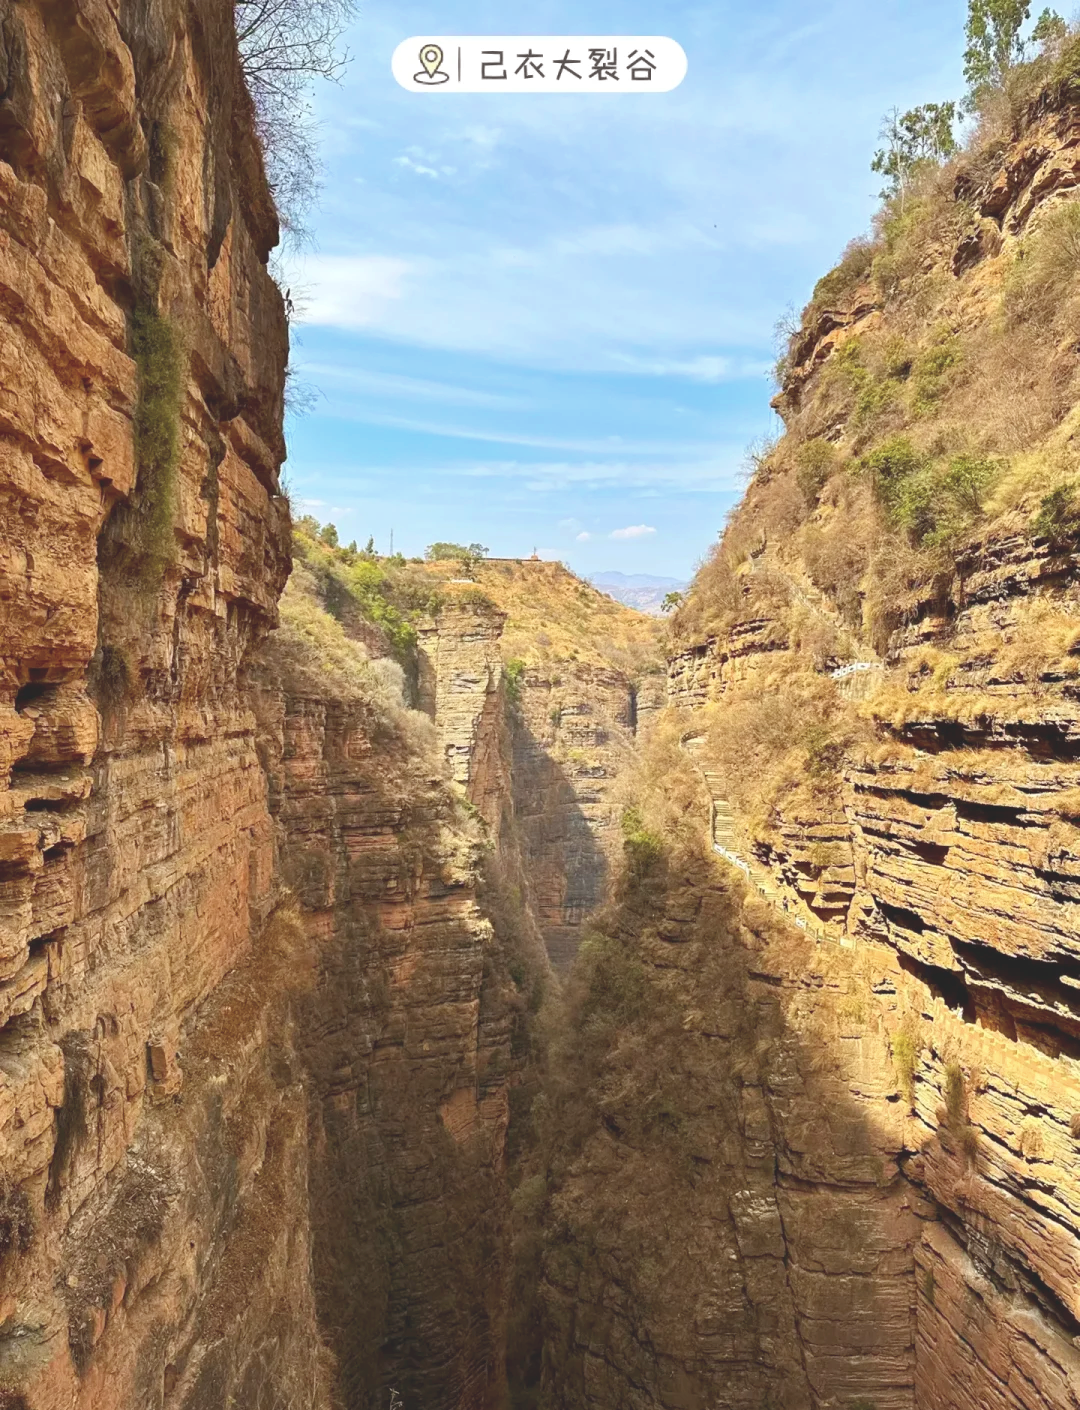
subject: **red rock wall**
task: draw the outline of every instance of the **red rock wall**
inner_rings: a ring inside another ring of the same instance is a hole
[[[251,648],[272,626],[287,563],[287,511],[277,483],[286,330],[280,297],[264,265],[277,228],[258,159],[225,3],[113,6],[102,0],[42,3],[0,6],[0,908],[0,1383],[10,1404],[31,1407],[322,1405],[306,1219],[306,1104],[295,1067],[276,1059],[290,1032],[282,995],[290,981],[259,947],[276,898],[273,832],[251,710],[237,674]],[[163,332],[177,367],[156,428],[178,445],[164,482],[152,482],[148,391],[135,357],[139,322]]]
[[[838,789],[825,813],[779,807],[768,840],[752,837],[750,819],[736,817],[745,849],[755,848],[794,911],[823,922],[891,976],[867,1003],[888,1031],[896,1093],[905,1116],[898,1160],[906,1178],[932,1211],[915,1252],[916,1346],[915,1405],[947,1409],[1080,1405],[1080,1221],[1074,1172],[1080,1131],[1076,830],[1078,557],[1072,528],[1050,544],[1025,509],[982,520],[955,546],[956,572],[950,584],[911,594],[880,658],[864,637],[859,654],[877,666],[859,691],[835,691],[850,703],[851,743],[838,768]],[[1077,105],[1060,92],[1036,105],[1020,138],[987,154],[976,186],[960,191],[971,226],[941,272],[956,280],[955,308],[985,312],[1002,272],[988,267],[1044,203],[1075,186],[1080,140]],[[671,664],[671,699],[693,721],[710,701],[729,701],[767,680],[779,661],[804,674],[818,669],[799,647],[792,606],[806,603],[807,566],[764,528],[740,577],[741,621],[730,631],[683,645]],[[812,403],[816,376],[847,334],[887,320],[864,288],[840,314],[823,313],[793,345],[794,367],[780,404],[788,414]],[[756,593],[765,571],[786,582],[785,595]],[[815,843],[828,847],[827,863],[814,862]],[[753,500],[740,527],[755,528]]]
[[[510,985],[498,939],[476,903],[481,831],[461,815],[440,775],[435,738],[374,737],[372,714],[356,702],[273,684],[262,697],[263,745],[274,813],[282,836],[283,876],[303,908],[305,929],[316,945],[318,984],[298,1006],[299,1054],[307,1072],[315,1271],[320,1321],[340,1366],[340,1393],[348,1406],[385,1407],[392,1388],[409,1404],[477,1410],[496,1404],[501,1394],[507,1213],[502,1171],[508,1108]]]

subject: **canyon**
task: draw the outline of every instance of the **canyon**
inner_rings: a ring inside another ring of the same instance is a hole
[[[669,627],[616,603],[554,562],[397,563],[361,553],[292,511],[281,481],[288,311],[267,264],[280,233],[224,0],[26,0],[0,8],[0,1034],[0,1409],[495,1410],[498,1406],[958,1410],[1080,1406],[1080,1007],[1077,537],[1075,348],[1032,279],[1080,172],[1080,88],[1056,69],[1003,137],[939,172],[912,220],[849,254],[809,305],[780,375],[786,437],[762,458],[737,512]]]

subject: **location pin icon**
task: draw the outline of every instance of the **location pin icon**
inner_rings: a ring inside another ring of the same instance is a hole
[[[442,50],[438,45],[428,44],[420,52],[421,62],[429,77],[434,78],[442,63],[444,55]]]

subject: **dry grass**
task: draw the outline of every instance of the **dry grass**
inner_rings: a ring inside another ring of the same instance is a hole
[[[558,562],[527,560],[509,562],[496,560],[479,562],[474,569],[475,584],[508,616],[503,635],[504,654],[532,665],[563,660],[612,666],[633,675],[661,662],[662,621],[624,606],[576,576]],[[431,570],[440,572],[445,565],[434,564]]]
[[[763,841],[772,837],[779,818],[805,812],[824,818],[839,811],[844,756],[869,731],[830,679],[786,666],[775,673],[756,678],[752,687],[733,691],[708,709],[707,758],[724,783],[727,797],[744,820],[752,836]]]
[[[690,846],[699,845],[705,836],[709,814],[709,796],[700,771],[681,743],[689,728],[697,726],[697,720],[678,710],[666,709],[660,713],[629,767],[619,779],[614,800],[621,808],[636,808],[645,827],[671,844]]]
[[[406,707],[404,696],[405,678],[401,665],[387,657],[372,659],[364,643],[351,638],[342,623],[325,610],[316,580],[308,570],[297,563],[280,602],[280,627],[265,655],[274,673],[287,683],[292,692],[321,700],[332,697],[363,713],[370,736],[396,739],[403,764],[435,757],[434,727],[426,715]]]

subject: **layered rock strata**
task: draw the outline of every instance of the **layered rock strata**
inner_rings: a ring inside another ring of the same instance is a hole
[[[956,565],[890,603],[892,630],[884,641],[858,623],[864,602],[846,615],[847,661],[859,657],[860,687],[847,686],[835,660],[813,659],[805,626],[807,563],[774,532],[782,480],[765,476],[752,490],[735,528],[753,548],[736,574],[735,624],[685,642],[671,664],[670,696],[688,722],[733,719],[742,702],[776,690],[780,674],[813,681],[832,727],[828,795],[816,812],[794,786],[778,794],[767,824],[733,809],[741,847],[767,865],[791,906],[856,946],[852,963],[879,965],[892,977],[872,1000],[887,1028],[899,1105],[907,1112],[898,1161],[914,1192],[934,1212],[915,1245],[915,1405],[959,1408],[1080,1405],[1080,1306],[1076,1294],[1080,1231],[1075,1174],[1080,1092],[1075,843],[1078,600],[1075,526],[1048,535],[1010,504],[972,526],[952,548]],[[1060,92],[1044,94],[1015,143],[997,148],[956,198],[971,219],[947,265],[956,327],[985,314],[1023,235],[1041,229],[1076,176],[1077,107]],[[815,317],[793,345],[791,371],[779,404],[803,435],[820,436],[817,399],[826,407],[832,360],[855,338],[889,333],[889,312],[865,285],[838,314]],[[1050,464],[1071,451],[1071,412],[1038,451]],[[840,501],[826,500],[811,529],[824,534]],[[833,410],[832,440],[846,432]]]
[[[382,1405],[391,1386],[415,1404],[479,1407],[497,1403],[502,1377],[502,1150],[512,987],[476,898],[478,838],[450,795],[431,730],[396,735],[327,673],[319,686],[294,678],[265,644],[289,568],[287,505],[278,487],[287,332],[281,298],[265,266],[278,233],[225,3],[10,5],[0,13],[0,489],[6,531],[0,553],[0,1402],[22,1410],[127,1406],[165,1407]]]
[[[3,1296],[0,1314],[0,1380],[9,1403],[41,1410],[54,1406],[255,1404],[269,1395],[316,1406],[325,1399],[308,1270],[306,1104],[294,1068],[274,1063],[275,1045],[289,1041],[280,998],[290,983],[272,964],[244,969],[276,906],[273,836],[251,714],[236,675],[245,654],[274,624],[276,599],[287,572],[287,514],[277,481],[286,332],[280,296],[265,268],[277,231],[235,53],[229,6],[8,5],[0,29],[0,490],[5,528],[0,556],[4,624],[0,681],[0,845],[3,909],[0,1074]]]
[[[499,1402],[502,1382],[506,1210],[503,1180],[512,992],[504,957],[476,901],[481,831],[463,819],[441,775],[435,737],[390,737],[366,703],[326,688],[315,694],[277,669],[271,654],[263,670],[260,715],[271,810],[281,832],[282,878],[302,908],[303,929],[316,950],[317,983],[299,1003],[298,1055],[306,1073],[313,1253],[320,1327],[337,1359],[339,1393],[350,1406],[384,1406],[394,1390],[406,1404],[480,1409]]]
[[[915,1252],[933,1208],[902,1175],[903,1111],[896,1102],[884,1015],[876,994],[895,995],[896,963],[887,956],[854,966],[838,949],[817,945],[698,856],[647,871],[619,908],[594,921],[613,960],[591,980],[590,1018],[554,1113],[541,1302],[546,1338],[543,1377],[551,1403],[574,1406],[634,1404],[643,1385],[654,1403],[673,1406],[818,1407],[861,1404],[907,1410],[915,1403]]]

